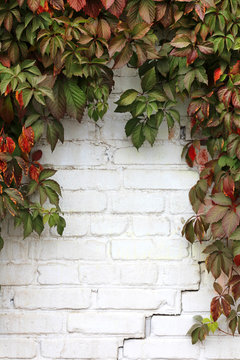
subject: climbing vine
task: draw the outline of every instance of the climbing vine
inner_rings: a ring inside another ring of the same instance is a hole
[[[204,340],[208,333],[220,329],[217,321],[220,316],[225,316],[231,334],[240,333],[240,306],[238,302],[240,295],[240,69],[240,0],[86,0],[0,0],[0,216],[2,220],[9,214],[14,217],[16,227],[23,224],[25,238],[34,231],[40,235],[46,223],[51,227],[56,226],[59,234],[63,233],[65,222],[59,207],[60,187],[51,177],[55,174],[55,170],[43,167],[40,162],[42,151],[33,149],[41,138],[46,139],[53,151],[58,141],[64,142],[63,122],[65,114],[81,122],[84,111],[95,121],[103,117],[108,108],[108,98],[113,85],[112,59],[114,69],[126,66],[138,68],[142,90],[129,89],[123,93],[117,103],[116,111],[130,114],[125,130],[137,149],[146,141],[153,145],[162,122],[167,121],[170,135],[175,122],[180,123],[180,116],[177,110],[177,102],[185,99],[189,100],[188,113],[192,139],[184,146],[183,153],[189,166],[198,166],[201,178],[190,191],[189,196],[195,214],[185,224],[182,232],[189,242],[200,241],[205,247],[207,271],[213,273],[216,295],[211,302],[209,319],[196,316],[196,322],[190,330],[193,343]],[[4,241],[0,238],[1,248]]]

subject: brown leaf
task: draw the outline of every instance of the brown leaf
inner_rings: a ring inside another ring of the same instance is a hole
[[[39,8],[40,4],[40,0],[27,0],[28,8],[29,6],[30,10],[34,12]]]
[[[210,309],[211,313],[211,314],[213,318],[214,321],[218,321],[217,320],[222,313],[222,307],[220,303],[220,299],[219,296],[212,298]]]

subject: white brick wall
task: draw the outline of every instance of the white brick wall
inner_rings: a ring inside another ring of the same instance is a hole
[[[52,229],[45,229],[43,237],[32,236],[23,241],[19,230],[14,230],[11,220],[5,228],[5,246],[0,255],[0,302],[1,306],[0,321],[0,359],[67,360],[100,359],[109,360],[154,359],[199,359],[203,360],[240,359],[238,340],[226,338],[220,342],[217,337],[212,337],[202,346],[192,346],[189,338],[185,335],[192,322],[192,316],[198,312],[208,313],[212,291],[208,284],[208,278],[203,272],[201,285],[199,261],[203,261],[199,246],[194,246],[192,250],[180,233],[183,221],[192,213],[188,198],[188,189],[198,180],[198,175],[187,167],[181,159],[182,144],[179,138],[179,129],[175,128],[173,140],[168,141],[166,123],[161,126],[157,141],[153,148],[146,145],[138,151],[132,147],[131,142],[125,137],[124,128],[128,115],[113,113],[118,95],[124,88],[140,86],[133,69],[117,70],[115,91],[110,99],[110,108],[103,121],[96,125],[86,117],[80,125],[71,119],[64,121],[66,143],[58,145],[52,155],[49,146],[44,146],[44,163],[55,166],[58,171],[54,178],[61,184],[63,192],[61,203],[68,224],[62,238]],[[184,115],[184,105],[180,111]]]

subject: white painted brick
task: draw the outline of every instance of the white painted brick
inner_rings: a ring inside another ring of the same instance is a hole
[[[123,77],[124,76],[129,78],[130,77],[138,77],[138,73],[137,69],[126,66],[122,67],[124,68],[116,69],[114,70],[115,82],[118,82],[119,80],[118,76],[119,77]],[[131,83],[132,79],[129,79],[128,84],[129,86]]]
[[[15,311],[15,312],[8,313],[4,314],[0,314],[0,334],[16,334],[53,333],[58,333],[62,331],[63,327],[63,318],[61,314],[57,313],[47,313],[42,311],[37,313],[38,312],[28,312],[20,313]]]
[[[169,193],[170,201],[170,210],[172,214],[186,214],[186,213],[191,215],[193,212],[188,196],[188,192],[186,191],[177,191],[175,192],[173,191]]]
[[[41,345],[41,353],[43,357],[58,359],[101,359],[116,360],[118,347],[119,345],[118,341],[113,338],[109,339],[105,338],[75,338],[73,339],[63,338],[61,339],[50,339],[42,340]]]
[[[239,345],[239,337],[238,337],[225,336],[220,338],[214,337],[208,338],[206,341],[204,348],[204,354],[206,358],[206,359],[217,360],[223,359],[226,360],[239,360],[240,358]]]
[[[156,316],[156,315],[152,317],[151,324],[151,334],[159,336],[168,336],[166,335],[175,336],[182,336],[186,335],[188,331],[193,324],[194,320],[192,315],[170,316]]]
[[[140,78],[138,77],[131,77],[129,80],[129,77],[125,76],[121,76],[123,77],[118,77],[113,89],[113,94],[120,94],[128,89],[136,89],[137,91],[141,91]]]
[[[153,259],[160,260],[167,259],[165,260],[176,259],[182,259],[188,255],[188,246],[187,241],[181,239],[177,240],[169,240],[159,239],[155,241],[151,240],[135,240],[131,239],[129,240],[113,240],[111,244],[111,251],[113,259],[134,260],[142,259],[140,260]]]
[[[181,301],[178,297],[178,293],[174,290],[168,290],[128,289],[102,289],[102,288],[98,290],[97,299],[97,307],[100,309],[141,309],[145,310],[152,309],[156,310],[159,313],[175,313],[178,307],[178,301]]]
[[[207,288],[203,288],[196,292],[183,292],[182,297],[182,305],[183,311],[188,312],[209,312],[210,310],[210,305],[212,298],[216,295],[213,290]]]
[[[122,334],[134,336],[138,337],[144,335],[145,318],[143,314],[129,313],[124,313],[120,312],[116,313],[107,311],[108,312],[96,312],[86,313],[70,314],[68,318],[68,331],[73,332],[77,332],[85,334]]]
[[[70,140],[68,141],[76,140],[80,140],[93,139],[94,141],[96,134],[96,126],[93,120],[88,120],[87,117],[83,117],[83,119],[81,123],[80,123],[74,119],[64,118],[63,122],[62,123],[64,127],[64,137],[65,141]]]
[[[190,290],[198,289],[200,280],[200,269],[198,264],[180,263],[172,263],[168,262],[168,264],[164,263],[159,266],[158,284],[176,288],[180,288],[185,290],[189,289]]]
[[[119,271],[116,266],[115,264],[98,264],[94,263],[92,264],[84,265],[80,265],[79,268],[79,275],[80,281],[81,283],[94,284],[104,284],[119,283],[120,277]]]
[[[169,235],[170,231],[170,224],[169,220],[165,217],[161,216],[149,215],[147,216],[143,216],[133,217],[133,230],[135,235],[137,236],[158,235]]]
[[[126,217],[121,216],[117,215],[97,215],[91,217],[91,233],[94,235],[119,235],[126,231],[128,224],[128,218]]]
[[[137,151],[133,146],[116,150],[114,157],[114,164],[145,164],[149,165],[154,164],[182,164],[181,156],[182,146],[169,142],[161,145],[156,144],[152,147],[144,146]]]
[[[73,240],[75,241],[67,240],[39,241],[31,242],[30,251],[29,256],[34,259],[51,260],[60,260],[62,259],[71,260],[87,259],[92,260],[100,260],[105,258],[106,246],[103,242],[92,240],[84,241],[80,240]]]
[[[132,264],[125,264],[121,265],[121,283],[130,285],[135,286],[139,285],[148,284],[148,285],[156,283],[157,277],[157,267],[156,265],[151,263],[147,264],[139,264],[136,263]]]
[[[202,243],[201,243],[197,241],[192,244],[192,253],[193,259],[197,260],[198,261],[205,261],[207,254],[205,254],[204,255],[203,250],[211,243],[203,241]]]
[[[5,243],[4,241],[4,246],[0,253],[0,260],[6,260],[10,261],[15,260],[23,260],[27,259],[27,255],[28,251],[27,242],[25,241],[13,241],[13,239],[6,239]]]
[[[121,175],[119,171],[115,170],[89,170],[85,169],[79,170],[68,170],[60,170],[55,174],[54,179],[62,185],[65,190],[76,190],[83,189],[114,190],[120,188],[121,179]]]
[[[75,284],[79,283],[77,265],[70,264],[47,264],[45,265],[41,265],[38,267],[38,271],[39,275],[38,278],[38,282],[43,285],[48,284],[52,285],[57,284]]]
[[[101,138],[105,140],[108,139],[120,140],[125,139],[127,138],[125,132],[125,127],[128,117],[129,119],[129,114],[117,113],[111,114],[113,113],[108,113],[104,116],[104,120],[102,124],[101,130]]]
[[[93,191],[77,191],[79,190],[72,191],[68,191],[63,191],[63,196],[60,201],[60,206],[62,211],[71,212],[98,212],[103,211],[106,207],[107,203],[106,196],[104,193],[92,190]]]
[[[87,231],[88,233],[89,225],[90,221],[88,216],[78,214],[74,214],[70,213],[72,214],[64,214],[64,218],[66,222],[66,226],[64,230],[63,236],[66,237],[70,237],[77,236],[77,237],[86,235]],[[50,232],[52,235],[60,237],[60,236],[57,232],[56,228],[52,228],[51,227]]]
[[[124,184],[126,188],[147,189],[172,189],[181,190],[186,189],[190,190],[191,187],[196,183],[199,178],[198,173],[193,171],[173,170],[148,170],[150,169],[142,170],[133,170],[124,170]]]
[[[76,165],[74,166],[93,165],[100,165],[106,163],[105,152],[105,147],[100,145],[96,145],[88,143],[83,143],[66,142],[63,144],[58,143],[53,153],[48,145],[40,147],[43,149],[43,156],[41,162],[45,164],[54,164],[54,166],[71,166]]]
[[[160,339],[153,338],[149,338],[145,340],[129,340],[125,341],[124,348],[124,355],[129,359],[183,359],[181,360],[190,359],[199,359],[199,345],[191,346],[190,338],[188,339]]]
[[[0,339],[0,358],[3,359],[26,359],[30,359],[34,358],[37,352],[37,343],[30,339],[23,339],[8,337],[9,338],[4,338]]]
[[[63,288],[61,289],[57,288],[51,289],[47,288],[26,288],[24,289],[15,289],[14,303],[16,308],[23,309],[84,309],[90,307],[91,295],[91,289],[71,288]]]
[[[0,264],[0,284],[3,285],[27,285],[32,283],[34,279],[36,273],[35,269],[32,265],[28,264]]]
[[[137,191],[133,192],[130,191],[126,192],[120,192],[111,194],[112,207],[114,212],[121,213],[149,213],[153,212],[155,213],[162,212],[164,208],[164,197],[163,193],[155,192],[143,192]]]

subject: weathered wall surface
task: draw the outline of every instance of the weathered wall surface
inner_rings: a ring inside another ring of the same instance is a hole
[[[175,128],[173,139],[169,142],[166,125],[162,125],[158,140],[153,148],[146,145],[138,153],[124,135],[125,115],[114,113],[114,103],[122,89],[137,86],[137,80],[129,69],[117,74],[115,91],[111,98],[110,108],[103,122],[96,124],[86,118],[80,125],[72,120],[65,120],[65,143],[57,147],[52,155],[47,145],[44,154],[44,162],[59,169],[56,177],[63,189],[62,207],[67,221],[67,227],[63,237],[59,238],[54,231],[45,230],[42,238],[34,237],[23,240],[10,222],[4,229],[6,244],[0,255],[1,312],[0,317],[0,359],[32,359],[37,360],[52,359],[109,359],[240,359],[238,339],[210,337],[204,346],[192,346],[189,337],[185,336],[195,313],[208,313],[211,290],[211,279],[209,284],[205,273],[201,273],[199,251],[197,247],[190,248],[180,234],[182,224],[191,214],[191,208],[188,202],[188,191],[198,178],[197,174],[189,169],[181,159],[180,130]],[[184,124],[184,108],[182,107],[182,119]]]

